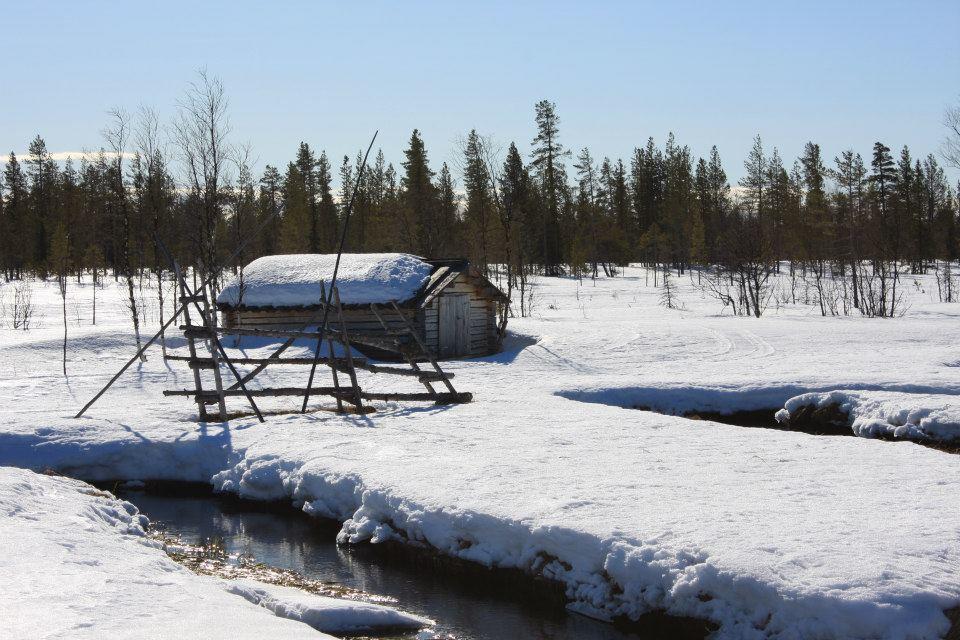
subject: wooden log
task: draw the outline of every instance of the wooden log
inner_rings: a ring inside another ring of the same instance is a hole
[[[434,394],[426,393],[380,393],[362,392],[362,398],[370,400],[397,401],[433,401],[437,404],[441,405],[446,404],[453,404],[468,403],[472,401],[472,393],[466,392],[443,393],[443,392]]]
[[[282,388],[249,389],[249,393],[254,396],[260,397],[305,396],[306,388]],[[176,390],[164,390],[163,395],[168,396],[197,396],[201,398],[216,397],[217,392],[209,390],[183,389]],[[333,395],[337,394],[352,395],[352,392],[341,391],[333,387],[315,387],[309,392],[313,395]],[[241,396],[245,393],[240,389],[225,389],[223,393],[227,396]]]
[[[361,397],[366,400],[399,401],[432,401],[438,404],[450,404],[467,403],[472,401],[472,393],[467,392],[451,393],[406,393],[402,392],[392,393],[360,392]],[[306,395],[306,388],[271,388],[269,389],[252,389],[248,390],[251,395],[257,397],[269,397],[302,396]],[[163,395],[168,396],[195,396],[201,399],[217,399],[218,393],[213,390],[164,390]],[[349,402],[353,397],[353,391],[346,388],[339,390],[333,387],[317,387],[310,390],[310,395],[338,396]],[[235,389],[222,391],[225,396],[239,396],[244,395],[242,390]]]
[[[330,329],[323,333],[318,332],[272,329],[236,328],[217,327],[216,332],[222,334],[270,338],[299,338],[311,340],[330,338],[340,341],[342,337],[341,331]],[[400,341],[396,339],[362,334],[351,335],[351,340],[358,343],[391,351],[399,351],[401,346]],[[200,339],[209,339],[211,335],[210,330],[205,327],[193,325],[181,325],[180,329],[184,332],[185,336]]]
[[[313,363],[313,357],[271,358],[231,358],[232,363],[246,365],[265,364],[278,365],[282,364],[293,365],[309,365]],[[211,359],[206,358],[192,358],[188,356],[181,356],[169,355],[164,359],[174,361],[184,361],[189,362],[194,361],[205,362]],[[346,364],[346,358],[333,358],[334,364],[338,366]],[[365,358],[354,358],[354,365],[361,366],[357,363],[362,361],[362,365],[369,366]],[[331,360],[325,357],[320,359],[320,362],[329,365]]]
[[[422,370],[418,371],[411,369],[404,369],[379,365],[368,364],[362,367],[358,365],[355,358],[354,364],[363,369],[370,372],[411,377],[417,377],[421,382],[426,381],[441,381],[443,377],[450,378],[456,377],[453,373],[445,372],[443,374]]]

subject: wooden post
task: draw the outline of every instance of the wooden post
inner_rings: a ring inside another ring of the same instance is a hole
[[[213,370],[215,382],[215,386],[218,396],[218,405],[221,422],[227,422],[227,414],[225,402],[223,382],[220,369],[220,355],[218,351],[219,341],[216,331],[216,314],[210,312],[210,306],[207,295],[207,288],[205,285],[199,294],[202,300],[203,307],[201,311],[203,317],[204,323],[210,331],[210,336],[206,342],[211,357],[214,363]]]
[[[179,264],[174,259],[173,266],[180,293],[180,300],[183,305],[183,314],[188,325],[190,323],[189,303],[185,300],[189,297],[185,283],[180,270]],[[197,359],[197,355],[194,340],[194,338],[188,336],[187,339],[188,348],[195,385],[195,389],[202,391],[201,377],[199,369],[195,366],[193,366]],[[199,415],[200,420],[206,422],[208,418],[204,399],[198,394],[196,397]]]
[[[340,393],[340,388],[338,372],[334,359],[334,353],[333,340],[328,335],[327,339],[328,347],[328,355],[334,386],[338,393],[335,397],[337,405],[337,413],[344,413],[343,399]],[[324,282],[322,280],[320,284],[321,292],[320,300],[322,305],[327,303],[327,299]],[[316,351],[313,366],[315,367],[320,350],[319,348],[322,343],[323,339],[322,335],[318,340],[318,349]]]
[[[348,372],[356,399],[355,407],[362,413],[363,409],[360,388],[357,380],[347,328],[343,317],[341,301],[339,295],[338,288],[334,286],[332,289],[332,293],[335,303],[340,325],[342,344],[345,350],[345,355],[347,362]]]

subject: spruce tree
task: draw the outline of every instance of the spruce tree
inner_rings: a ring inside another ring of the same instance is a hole
[[[490,249],[490,231],[494,213],[493,195],[491,191],[492,182],[486,162],[484,143],[475,129],[470,131],[464,146],[463,175],[466,200],[464,216],[467,228],[472,261],[487,275]]]
[[[562,261],[560,232],[565,183],[562,161],[569,154],[559,142],[559,121],[555,104],[547,100],[542,100],[535,105],[535,118],[538,132],[533,141],[532,161],[543,197],[544,205],[542,212],[541,241],[541,259],[546,276],[562,275]]]
[[[3,211],[4,233],[0,235],[0,260],[9,280],[22,278],[27,259],[24,240],[28,190],[27,181],[15,154],[11,152],[5,168],[3,181],[7,193]]]
[[[403,163],[404,173],[401,182],[401,206],[406,235],[411,247],[425,258],[434,256],[439,246],[439,241],[435,190],[432,182],[433,172],[429,169],[426,149],[419,132],[416,128],[411,135],[408,148],[404,152],[405,159]]]
[[[744,164],[746,173],[739,183],[743,190],[750,214],[756,218],[762,218],[765,211],[765,199],[768,180],[768,169],[767,160],[764,152],[761,137],[757,135],[748,157]]]
[[[321,253],[327,253],[335,251],[338,238],[338,217],[336,204],[333,197],[332,188],[331,167],[327,154],[323,150],[316,164],[316,187],[319,198],[317,210],[317,236],[318,244],[314,250]]]
[[[305,185],[305,181],[296,162],[289,162],[284,180],[283,191],[283,213],[280,243],[280,250],[285,253],[304,253],[309,252],[311,239],[309,207]]]
[[[316,173],[317,159],[307,143],[301,141],[298,148],[295,163],[301,184],[297,188],[302,194],[306,217],[308,224],[304,231],[308,233],[307,250],[314,253],[319,253],[321,242],[321,231],[320,226],[317,177]]]
[[[267,164],[259,183],[259,193],[258,202],[259,218],[257,226],[265,225],[260,235],[260,255],[268,255],[276,253],[278,249],[280,232],[282,225],[280,214],[283,205],[282,194],[282,178],[276,167]]]
[[[458,220],[459,196],[456,191],[454,182],[448,166],[445,162],[441,167],[436,188],[437,198],[437,221],[438,227],[435,253],[437,257],[452,257],[460,253],[460,249],[458,241],[459,235],[457,227]]]

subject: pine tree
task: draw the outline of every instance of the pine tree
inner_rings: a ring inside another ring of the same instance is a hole
[[[761,137],[757,135],[748,158],[744,163],[746,174],[738,183],[744,189],[745,200],[750,214],[758,219],[762,218],[765,211],[766,204],[765,199],[768,182],[768,164],[764,152]]]
[[[486,162],[484,143],[474,128],[469,133],[464,147],[463,170],[464,186],[466,198],[464,217],[471,246],[471,259],[486,275],[488,272],[491,223],[494,217],[494,204],[491,190],[492,182]]]
[[[296,162],[292,162],[288,164],[283,186],[283,219],[281,232],[280,249],[285,253],[305,253],[310,252],[311,232],[310,216],[305,181]]]
[[[304,231],[308,234],[307,239],[306,250],[313,253],[319,253],[321,242],[321,234],[319,214],[318,189],[316,170],[317,166],[317,159],[307,143],[300,141],[295,161],[298,176],[301,182],[297,189],[302,195],[302,206],[304,206],[307,225]]]
[[[4,233],[0,234],[0,267],[5,271],[8,279],[20,279],[28,259],[23,240],[27,215],[28,197],[27,181],[15,154],[11,152],[5,168],[3,180],[7,194],[3,210],[3,227]]]
[[[280,230],[282,227],[281,212],[283,207],[282,188],[282,178],[276,167],[268,164],[265,168],[259,184],[258,208],[259,212],[258,229],[262,226],[263,230],[260,235],[261,240],[259,254],[268,255],[278,252]]]
[[[836,227],[839,232],[839,242],[835,245],[838,259],[847,259],[850,268],[854,308],[860,308],[858,279],[860,267],[861,245],[858,238],[862,216],[864,183],[866,172],[861,156],[850,149],[834,159],[835,168],[831,173],[839,188],[837,196],[837,220]]]
[[[576,205],[577,233],[571,246],[576,249],[575,253],[582,259],[575,261],[571,259],[571,264],[585,261],[590,263],[592,278],[597,279],[599,259],[598,252],[600,243],[599,236],[600,223],[598,207],[599,185],[599,177],[597,168],[588,148],[583,148],[577,157],[574,167],[577,173],[578,188]]]
[[[538,133],[533,142],[532,161],[544,199],[541,234],[542,246],[541,258],[545,275],[555,276],[562,274],[562,260],[560,231],[565,182],[562,160],[569,154],[559,142],[559,118],[556,113],[556,105],[548,100],[542,100],[535,105],[535,117]]]
[[[874,273],[879,281],[878,291],[870,297],[865,313],[882,317],[894,315],[897,303],[896,287],[900,252],[898,225],[895,219],[897,180],[896,168],[888,147],[877,141],[874,146],[871,164],[872,171],[870,176],[873,214],[876,223],[874,229]]]
[[[819,276],[823,275],[823,260],[829,255],[833,254],[832,248],[826,246],[833,234],[829,224],[825,186],[826,169],[823,164],[819,145],[809,141],[805,146],[801,160],[805,193],[804,201],[805,219],[803,223],[807,247],[805,253],[807,257],[818,261],[817,267]]]
[[[664,165],[663,212],[661,220],[661,229],[667,234],[669,258],[681,274],[687,263],[690,244],[689,236],[695,212],[694,201],[694,190],[690,152],[689,147],[677,145],[672,131],[668,137],[664,155]]]
[[[409,246],[426,258],[434,256],[439,245],[435,191],[432,181],[434,173],[429,169],[426,149],[419,132],[416,128],[411,135],[408,148],[404,152],[405,159],[403,163],[404,173],[401,183],[400,203]]]
[[[511,143],[509,147],[499,179],[501,205],[499,209],[500,221],[504,236],[505,260],[507,268],[507,291],[508,299],[512,296],[512,292],[519,282],[526,282],[524,269],[527,262],[523,234],[528,206],[528,193],[529,177],[515,144]],[[526,312],[525,302],[521,293],[521,316]],[[501,316],[501,325],[505,327],[505,316]]]
[[[441,168],[436,186],[437,200],[437,225],[438,223],[436,253],[437,257],[450,257],[460,252],[457,241],[459,235],[457,227],[458,223],[459,196],[456,191],[454,182],[448,166],[445,162]]]
[[[663,197],[664,167],[663,156],[651,137],[644,148],[635,149],[631,164],[631,195],[637,232],[641,237],[645,235],[651,226],[660,223]]]
[[[48,226],[51,222],[54,194],[56,168],[47,149],[45,142],[38,134],[31,143],[28,150],[28,176],[30,180],[30,202],[32,206],[29,211],[29,223],[33,232],[31,238],[20,238],[30,247],[28,257],[29,261],[42,273],[46,272],[48,240]]]
[[[894,251],[892,244],[892,224],[890,211],[897,183],[896,169],[889,148],[877,141],[873,148],[873,155],[871,163],[872,171],[870,178],[875,214],[878,222],[881,239],[881,253],[883,258],[892,258]]]
[[[323,150],[316,164],[316,187],[319,197],[317,212],[317,223],[318,227],[317,234],[318,246],[313,250],[323,253],[335,252],[338,238],[338,217],[336,204],[333,197],[332,188],[331,167],[327,154]]]

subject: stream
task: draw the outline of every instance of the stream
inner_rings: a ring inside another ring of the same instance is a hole
[[[369,594],[394,598],[399,609],[437,620],[436,631],[461,640],[553,639],[602,640],[637,640],[640,636],[620,630],[611,625],[569,612],[554,602],[506,592],[502,581],[495,585],[400,560],[392,560],[389,554],[366,546],[340,547],[334,542],[338,528],[291,510],[262,507],[246,502],[238,503],[213,496],[166,497],[143,492],[121,492],[122,497],[135,504],[157,529],[169,536],[179,536],[186,544],[197,544],[210,539],[219,539],[228,553],[247,554],[257,561],[277,568],[291,570],[313,580],[331,581]]]

